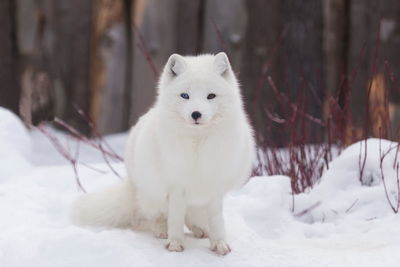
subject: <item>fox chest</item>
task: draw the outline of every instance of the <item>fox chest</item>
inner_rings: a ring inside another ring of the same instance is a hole
[[[201,199],[223,190],[224,181],[230,176],[230,170],[229,166],[233,159],[234,152],[226,141],[217,142],[210,140],[205,141],[199,140],[200,141],[184,142],[170,143],[168,148],[162,152],[164,161],[162,163],[162,173],[160,173],[168,184],[174,186],[182,187],[190,198],[197,199]]]
[[[162,152],[165,156],[163,156],[164,162],[162,163],[164,171],[166,169],[166,175],[183,177],[188,176],[184,179],[198,178],[211,175],[215,173],[221,163],[219,159],[219,155],[221,152],[220,147],[214,145],[210,142],[188,142],[182,143],[182,141],[179,145],[173,146]]]

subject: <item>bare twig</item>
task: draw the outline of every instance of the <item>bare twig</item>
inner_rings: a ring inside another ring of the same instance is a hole
[[[145,59],[149,66],[153,74],[155,79],[157,79],[159,75],[158,69],[157,68],[147,47],[145,43],[145,40],[142,34],[138,28],[133,23],[133,28],[138,38],[138,40],[136,44],[137,46],[140,50]]]
[[[69,149],[67,149],[63,146],[61,144],[59,140],[53,134],[49,132],[43,124],[41,124],[36,128],[45,135],[51,142],[55,148],[65,159],[71,163],[75,175],[75,179],[78,186],[78,189],[83,190],[81,191],[86,192],[80,181],[78,173],[78,168],[79,146],[79,141],[77,144],[75,154],[73,156]]]
[[[346,209],[345,213],[351,212],[350,211],[356,204],[359,200],[360,199],[356,199],[351,205],[348,209]]]
[[[321,202],[319,201],[315,203],[309,207],[293,215],[296,217],[301,217],[308,213],[316,208],[321,205]]]

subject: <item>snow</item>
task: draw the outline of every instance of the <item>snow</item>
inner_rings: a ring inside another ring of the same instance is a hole
[[[0,166],[0,181],[1,181],[19,173],[21,173],[25,170],[29,169],[31,165],[29,161],[31,149],[31,141],[27,130],[23,124],[16,115],[5,109],[0,107],[0,159],[1,157]],[[14,163],[18,163],[18,168],[15,168]]]
[[[389,193],[389,198],[392,203],[397,203],[397,175],[396,168],[394,163],[400,160],[396,158],[397,148],[397,144],[386,140],[372,139],[367,140],[367,155],[365,152],[365,142],[363,141],[352,145],[345,149],[341,155],[332,161],[329,165],[329,170],[325,171],[321,178],[320,183],[315,186],[311,192],[297,196],[296,203],[302,208],[318,203],[319,205],[304,216],[304,221],[312,222],[319,221],[328,221],[347,220],[353,218],[360,220],[368,220],[390,215],[393,213],[386,198],[380,169],[381,157],[383,157],[382,163],[383,173]],[[366,155],[365,165],[361,182],[360,179],[360,167],[363,163],[365,155]]]
[[[73,170],[70,164],[63,159],[44,136],[36,130],[26,130],[21,122],[12,113],[0,108],[0,151],[2,158],[0,165],[0,267],[29,266],[41,267],[54,266],[141,266],[278,266],[282,267],[345,266],[399,266],[400,258],[400,218],[391,209],[385,194],[380,171],[380,155],[393,146],[382,162],[390,199],[396,203],[396,169],[392,167],[396,157],[397,143],[374,139],[368,140],[366,161],[362,183],[359,179],[360,149],[364,148],[364,143],[357,143],[351,146],[332,162],[317,185],[309,192],[292,197],[289,178],[284,176],[254,177],[240,190],[227,196],[225,202],[225,217],[228,239],[233,251],[225,257],[218,256],[208,250],[208,241],[193,238],[191,234],[187,233],[185,251],[181,253],[171,253],[164,249],[165,240],[154,239],[151,234],[118,229],[86,228],[74,226],[69,220],[69,206],[82,192],[78,191]],[[112,173],[96,151],[82,144],[79,156],[81,161],[106,172],[99,172],[81,165],[78,170],[83,186],[90,192],[100,190],[118,180]],[[106,137],[109,144],[122,156],[126,134]],[[124,174],[124,166],[120,163],[112,163],[119,173]],[[55,130],[51,130],[61,141],[69,138]],[[74,141],[68,140],[71,149],[75,149]]]

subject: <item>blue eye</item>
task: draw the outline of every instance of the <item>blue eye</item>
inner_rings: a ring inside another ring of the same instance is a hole
[[[180,96],[185,99],[189,99],[189,95],[186,93],[181,93]]]
[[[208,95],[207,98],[207,99],[211,100],[209,99],[212,99],[216,97],[216,95],[212,93]]]

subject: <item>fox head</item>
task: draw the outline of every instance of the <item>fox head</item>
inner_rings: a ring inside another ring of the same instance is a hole
[[[171,55],[162,73],[159,84],[159,89],[158,104],[164,106],[162,110],[168,113],[177,120],[184,122],[186,126],[197,128],[207,127],[216,124],[224,118],[229,117],[230,113],[235,112],[235,108],[242,108],[238,84],[227,56],[223,51],[215,55],[183,56],[176,54]]]

